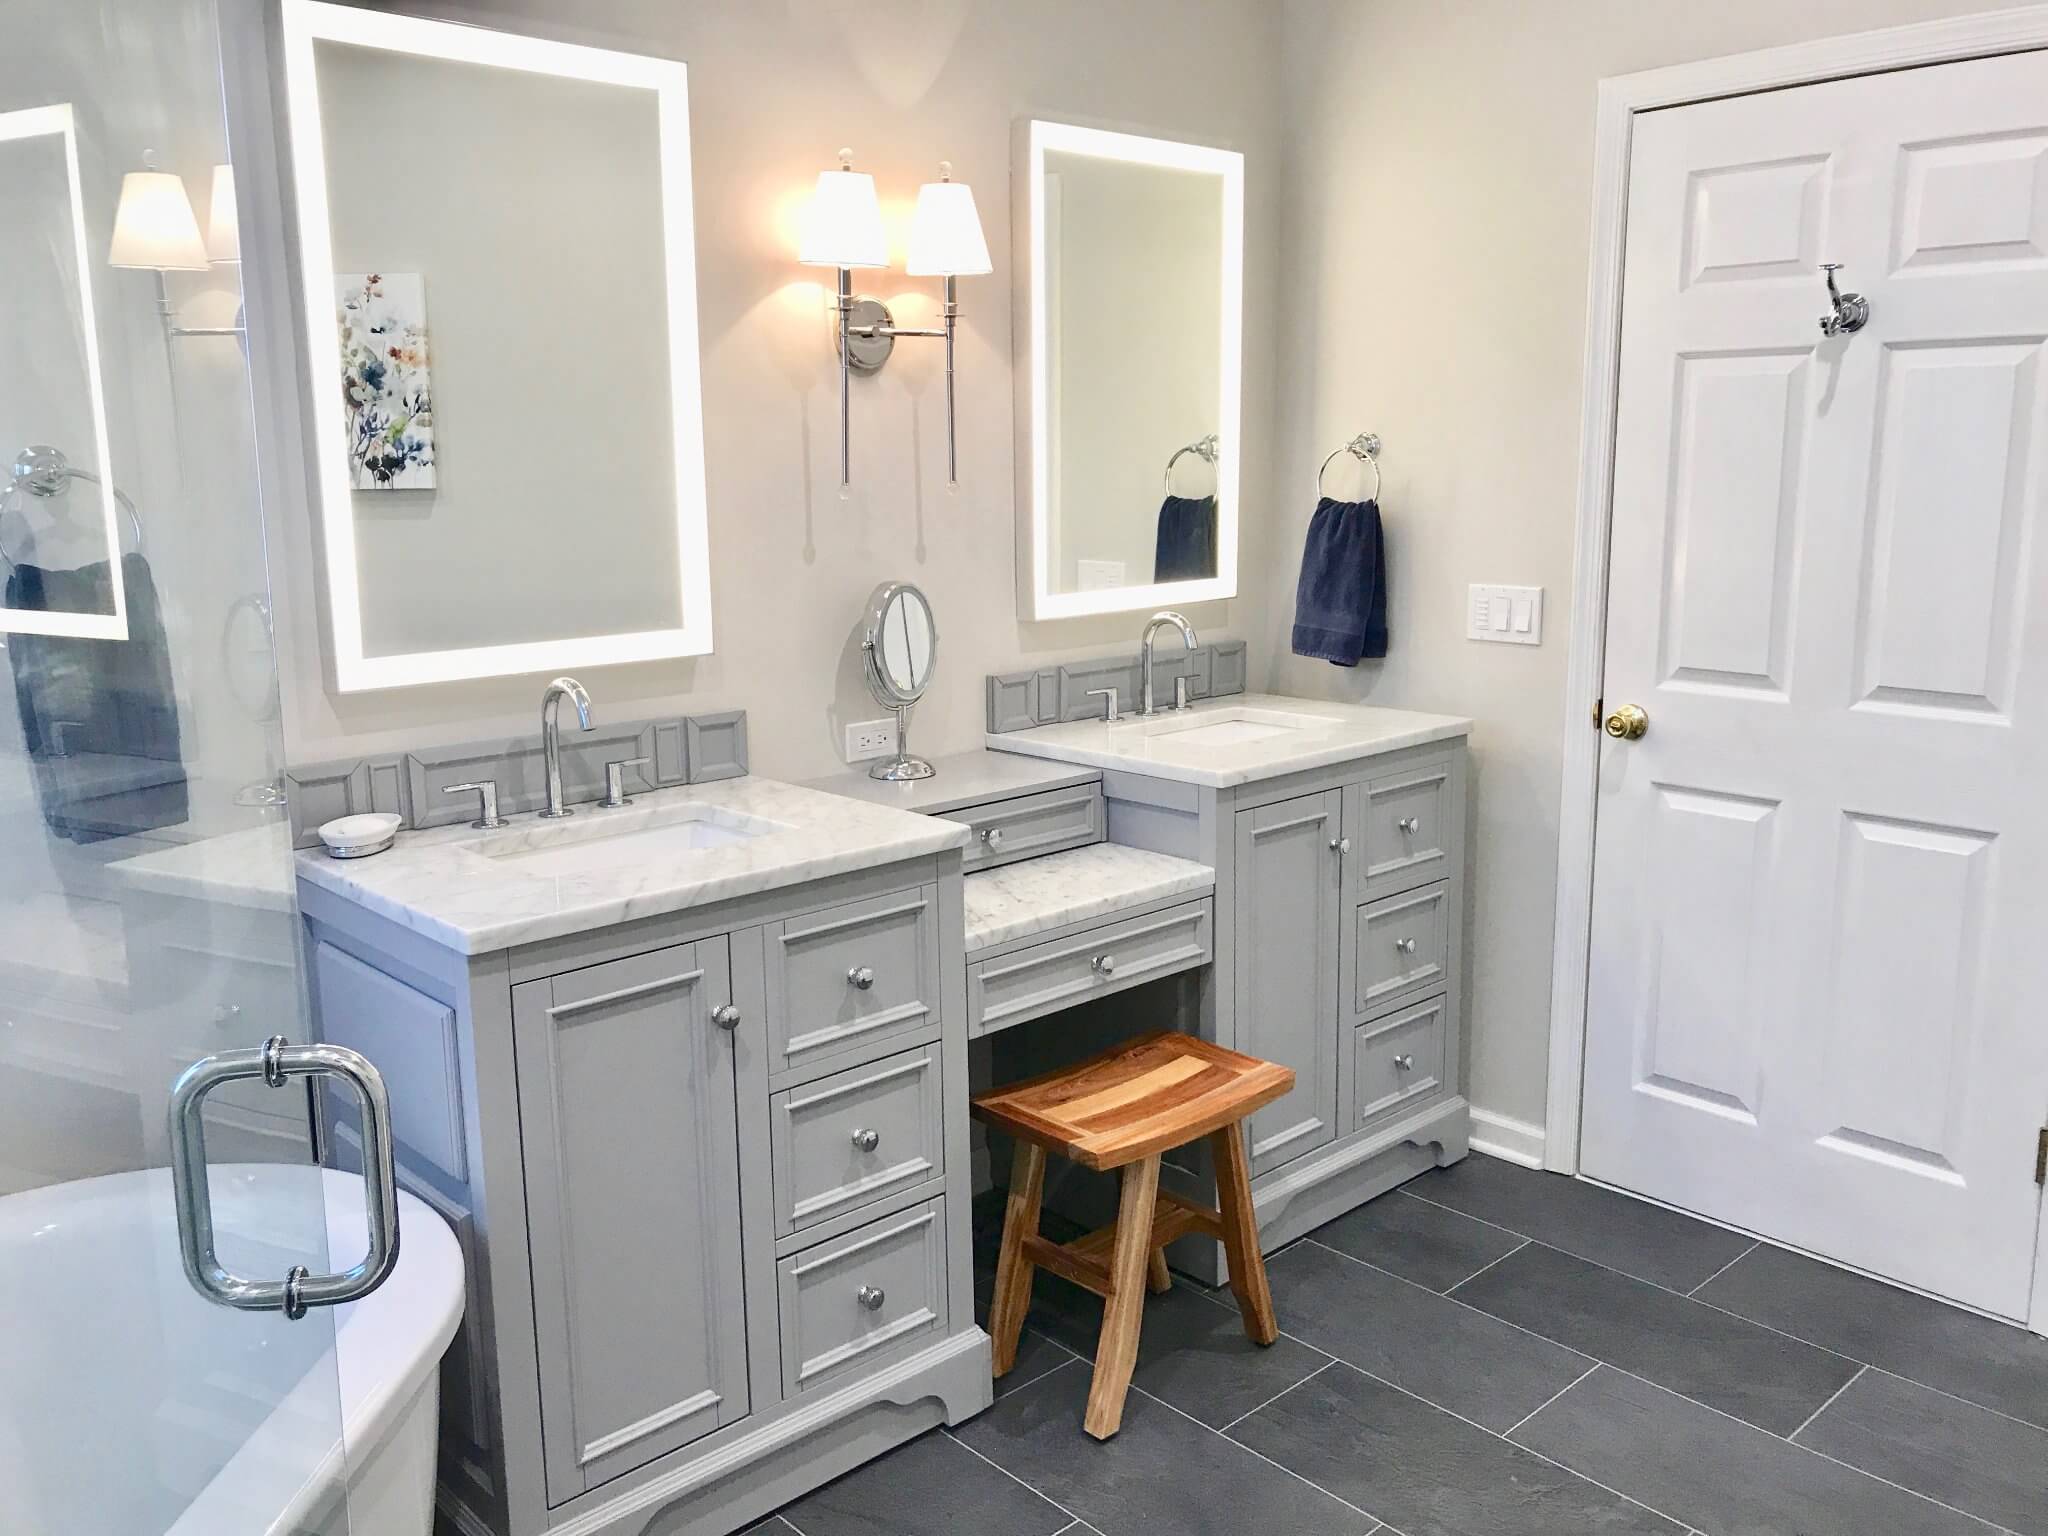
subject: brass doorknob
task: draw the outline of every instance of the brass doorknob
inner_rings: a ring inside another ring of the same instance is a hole
[[[1618,740],[1636,740],[1645,735],[1649,725],[1649,718],[1644,710],[1633,704],[1618,706],[1605,720],[1604,729],[1607,735]]]

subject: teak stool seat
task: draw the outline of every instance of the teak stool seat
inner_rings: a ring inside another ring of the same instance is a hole
[[[973,1100],[974,1115],[1017,1140],[990,1317],[995,1377],[1013,1368],[1036,1269],[1042,1267],[1105,1298],[1105,1310],[1083,1427],[1098,1440],[1117,1433],[1137,1355],[1144,1291],[1166,1292],[1170,1285],[1163,1248],[1183,1235],[1202,1233],[1225,1244],[1231,1283],[1249,1338],[1268,1346],[1279,1336],[1259,1243],[1240,1121],[1293,1088],[1294,1071],[1180,1033],[1163,1032],[1140,1037],[1068,1067],[986,1093]],[[1096,1171],[1123,1170],[1116,1224],[1061,1246],[1038,1235],[1046,1151]],[[1210,1209],[1158,1187],[1162,1154],[1205,1136],[1211,1140],[1221,1209]]]

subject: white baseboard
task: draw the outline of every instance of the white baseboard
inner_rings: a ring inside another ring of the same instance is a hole
[[[1475,1107],[1470,1110],[1471,1126],[1470,1146],[1472,1150],[1528,1167],[1540,1169],[1544,1166],[1545,1130],[1543,1126]]]

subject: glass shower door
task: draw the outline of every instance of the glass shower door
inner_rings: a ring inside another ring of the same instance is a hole
[[[0,17],[0,731],[0,1351],[0,1533],[346,1533],[349,1523],[341,1368],[346,1313],[232,1309],[201,1297],[180,1247],[166,1114],[173,1084],[195,1059],[307,1036],[288,836],[277,794],[281,757],[232,190],[212,0],[8,0]],[[220,1269],[267,1283],[345,1268],[364,1252],[364,1182],[320,1169],[305,1078],[229,1082],[200,1103],[206,1149],[187,1213],[209,1211]]]

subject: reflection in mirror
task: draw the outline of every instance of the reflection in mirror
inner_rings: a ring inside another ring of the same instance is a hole
[[[122,520],[111,473],[72,108],[60,104],[0,113],[0,263],[16,328],[9,331],[6,368],[0,368],[0,451],[12,461],[0,499],[0,632],[122,641],[129,637]],[[131,505],[129,553],[138,553]]]
[[[337,686],[346,690],[709,652],[711,641],[684,65],[306,0],[287,0],[287,68],[320,483]]]
[[[1026,613],[1034,619],[1122,611],[1235,593],[1242,286],[1242,156],[1232,152],[1034,120],[1024,129],[1022,191],[1029,234],[1029,527],[1019,530]]]
[[[929,603],[920,589],[906,583],[884,582],[870,597],[861,641],[867,685],[877,702],[895,712],[897,729],[895,756],[875,762],[869,776],[883,780],[913,780],[931,777],[935,771],[930,762],[907,753],[908,714],[928,688],[934,668],[937,634]]]

